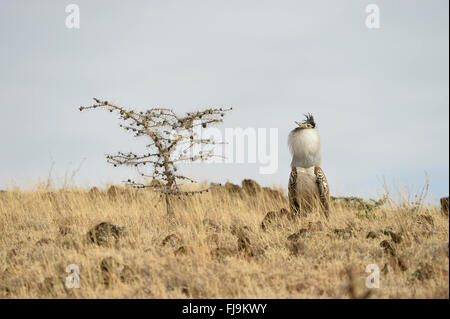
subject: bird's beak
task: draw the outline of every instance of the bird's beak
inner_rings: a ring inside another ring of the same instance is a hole
[[[306,126],[306,124],[304,123],[300,123],[302,122],[295,121],[295,125],[296,124],[301,128],[305,128]]]

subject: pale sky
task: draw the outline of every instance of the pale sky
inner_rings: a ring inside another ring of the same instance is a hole
[[[324,1],[260,1],[109,1],[47,1],[3,0],[0,4],[0,165],[0,189],[15,186],[29,189],[50,176],[61,184],[66,173],[71,184],[87,187],[116,183],[135,175],[133,170],[110,167],[103,154],[139,149],[137,141],[118,127],[117,117],[105,112],[78,112],[78,106],[91,104],[93,96],[141,109],[159,106],[171,107],[179,113],[212,106],[232,106],[233,110],[225,119],[222,128],[278,128],[278,171],[273,175],[260,175],[258,164],[196,164],[183,167],[186,173],[200,180],[240,183],[243,178],[252,178],[264,185],[287,186],[290,158],[286,140],[295,120],[301,120],[306,112],[314,113],[322,139],[323,169],[327,175],[333,195],[357,195],[377,198],[383,191],[383,177],[393,190],[403,186],[413,193],[423,186],[428,174],[433,200],[449,193],[449,81],[448,0]],[[67,29],[65,6],[71,3],[78,4],[80,9],[80,29]],[[371,2],[380,7],[380,29],[367,29],[365,8]]]

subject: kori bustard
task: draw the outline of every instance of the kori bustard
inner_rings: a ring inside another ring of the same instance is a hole
[[[317,130],[313,115],[307,113],[306,118],[303,122],[295,122],[298,127],[291,131],[288,138],[288,142],[289,148],[292,154],[291,171],[289,180],[288,191],[290,210],[294,214],[306,215],[316,209],[320,210],[328,219],[330,198],[329,187],[324,173],[320,167],[321,163],[320,137]]]

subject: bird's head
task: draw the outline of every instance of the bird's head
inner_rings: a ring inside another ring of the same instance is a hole
[[[313,115],[310,113],[309,113],[305,115],[305,120],[302,122],[295,121],[297,122],[295,122],[299,127],[296,129],[312,129],[316,127],[316,123],[315,123]]]

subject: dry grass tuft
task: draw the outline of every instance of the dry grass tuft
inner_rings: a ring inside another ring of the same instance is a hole
[[[375,201],[368,204],[358,200],[342,200],[334,204],[329,220],[324,220],[318,212],[303,218],[292,218],[282,209],[288,207],[288,201],[282,190],[263,188],[251,181],[244,181],[243,186],[228,184],[224,186],[214,185],[211,192],[173,201],[176,222],[168,222],[163,201],[159,201],[159,194],[147,189],[137,191],[117,186],[104,190],[96,189],[41,189],[29,192],[9,191],[0,193],[0,259],[0,297],[7,298],[325,298],[449,298],[448,217],[440,212],[440,207],[418,207],[411,209],[406,206]],[[381,271],[379,289],[365,289],[366,267],[376,263]],[[81,289],[66,289],[66,266],[76,264],[80,268]]]

